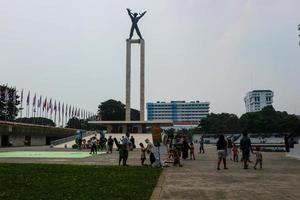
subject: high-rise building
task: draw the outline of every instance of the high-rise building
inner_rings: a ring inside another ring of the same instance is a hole
[[[261,111],[264,107],[272,105],[273,101],[273,92],[270,90],[254,90],[247,93],[245,98],[244,99],[246,110],[246,112],[254,112]]]
[[[179,123],[194,124],[199,124],[199,122],[209,114],[209,107],[210,103],[208,102],[190,101],[192,102],[178,101],[173,101],[169,102],[165,102],[147,103],[147,113],[148,119],[149,121],[154,120],[173,120],[174,124]]]

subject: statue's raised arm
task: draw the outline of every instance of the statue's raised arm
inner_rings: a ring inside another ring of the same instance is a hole
[[[142,12],[144,13],[140,13],[140,16],[137,18],[139,19],[143,17],[146,13],[147,11]]]
[[[129,8],[125,9],[127,10],[128,14],[132,20],[133,17],[133,14],[132,14],[130,9]]]

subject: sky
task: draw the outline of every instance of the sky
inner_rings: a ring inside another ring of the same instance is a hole
[[[0,84],[7,84],[18,89],[45,96],[95,112],[100,103],[111,98],[125,102],[125,58],[126,38],[128,38],[131,24],[126,7],[140,13],[147,9],[146,15],[139,21],[139,27],[145,40],[145,88],[146,102],[179,100],[194,101],[210,101],[210,112],[218,113],[227,112],[239,115],[245,113],[244,97],[248,91],[256,89],[271,89],[274,93],[274,109],[300,115],[300,90],[299,85],[300,65],[300,50],[297,26],[300,22],[300,0],[230,0],[226,1],[212,0],[161,0],[157,1],[137,0],[25,0],[0,0]],[[139,108],[139,48],[135,46],[132,53],[132,107]]]

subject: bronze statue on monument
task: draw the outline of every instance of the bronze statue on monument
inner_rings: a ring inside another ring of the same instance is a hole
[[[142,13],[132,13],[130,9],[128,7],[127,9],[128,15],[130,16],[132,23],[131,29],[130,32],[129,41],[132,38],[134,30],[136,30],[136,32],[140,39],[143,40],[143,38],[141,34],[137,24],[140,19],[145,15],[146,11],[145,11]]]

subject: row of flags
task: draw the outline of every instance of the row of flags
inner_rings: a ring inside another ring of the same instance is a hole
[[[68,119],[75,117],[81,119],[90,119],[95,116],[97,115],[84,109],[65,103],[64,102],[52,99],[53,98],[44,97],[41,95],[38,96],[35,92],[32,98],[31,96],[31,92],[29,90],[27,96],[26,101],[26,117],[44,117],[52,119],[59,126],[64,126]],[[24,93],[23,88],[20,95],[20,99],[21,107],[20,117],[22,117],[23,103]],[[31,108],[31,114],[30,111],[30,106]]]

